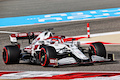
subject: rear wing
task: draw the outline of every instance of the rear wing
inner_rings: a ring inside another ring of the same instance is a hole
[[[30,32],[28,33],[20,33],[12,34],[9,36],[10,38],[11,43],[17,43],[17,40],[22,39],[34,39],[42,32]]]

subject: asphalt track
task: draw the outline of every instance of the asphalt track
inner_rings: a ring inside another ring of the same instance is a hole
[[[31,0],[0,0],[0,17],[7,17],[22,16],[34,15],[47,14],[54,13],[69,12],[78,11],[93,10],[98,9],[113,8],[120,7],[120,0],[33,0],[35,1]]]
[[[88,0],[59,0],[48,0],[50,1],[45,0],[37,1],[39,0],[34,0],[34,2],[31,0],[4,0],[0,2],[0,17],[9,17],[18,16],[33,15],[42,14],[55,13],[62,12],[77,11],[94,9],[111,8],[115,7],[119,7],[120,1],[118,0],[98,0],[89,0],[89,3]],[[86,25],[89,21],[90,25],[91,33],[99,33],[116,31],[120,31],[120,22],[119,24],[120,19],[119,17],[117,18],[112,18],[95,20],[81,21],[72,22],[62,23],[47,24],[37,25],[27,26],[23,26],[12,28],[0,28],[0,31],[6,31],[27,32],[40,31],[44,31],[45,28],[54,28],[53,32],[57,33],[54,35],[63,35],[70,36],[85,35],[86,33]],[[94,65],[90,66],[61,66],[60,68],[44,67],[38,65],[34,65],[28,64],[22,62],[19,64],[9,65],[5,65],[2,60],[2,54],[0,54],[0,70],[7,70],[12,71],[10,70],[21,71],[120,71],[120,66],[119,62],[120,58],[120,46],[118,45],[107,45],[106,48],[108,53],[114,53],[117,60],[117,62],[111,63],[98,63]],[[2,49],[4,45],[6,45],[10,44],[8,34],[0,34],[1,38],[0,39],[0,52],[2,52]],[[23,45],[27,44],[26,41],[19,41],[24,44]],[[32,4],[33,3],[35,4]],[[40,4],[42,5],[39,5]]]

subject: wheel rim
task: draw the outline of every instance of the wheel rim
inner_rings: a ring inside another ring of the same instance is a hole
[[[97,54],[95,46],[91,44],[90,47],[90,53],[96,55]]]
[[[3,51],[3,57],[4,63],[7,63],[8,61],[8,53],[6,48],[4,46]]]
[[[92,46],[91,49],[91,53],[94,54],[94,50]]]
[[[42,52],[41,55],[41,64],[44,64],[45,58],[45,53]]]
[[[47,62],[47,57],[46,50],[43,48],[41,48],[41,51],[39,55],[39,59],[41,63],[42,66],[45,66]]]

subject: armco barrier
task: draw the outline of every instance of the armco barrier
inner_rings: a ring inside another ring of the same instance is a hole
[[[80,11],[75,12],[59,13],[53,14],[37,15],[25,16],[17,17],[1,18],[0,19],[0,27],[16,26],[27,25],[41,24],[48,23],[52,23],[66,21],[64,22],[69,21],[75,21],[84,20],[97,19],[104,18],[115,17],[119,17],[120,15],[120,8],[111,8],[109,9],[102,9],[96,10]]]

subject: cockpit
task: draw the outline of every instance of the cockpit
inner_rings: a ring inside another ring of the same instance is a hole
[[[50,42],[51,44],[58,43],[64,43],[64,42],[62,38],[57,36],[53,36],[55,37],[51,38]]]

